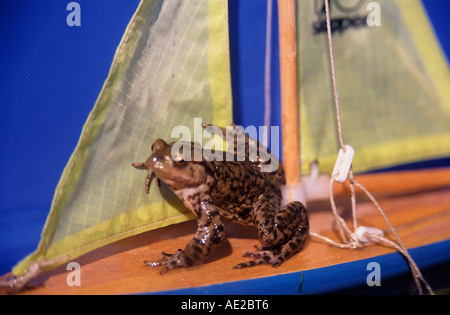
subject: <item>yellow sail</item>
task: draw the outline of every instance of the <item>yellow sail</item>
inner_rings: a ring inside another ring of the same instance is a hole
[[[149,230],[186,220],[193,217],[164,184],[160,189],[153,184],[148,196],[144,190],[145,175],[131,167],[132,162],[144,160],[151,152],[150,146],[156,138],[170,139],[172,127],[183,124],[194,131],[193,119],[200,116],[204,122],[220,125],[229,125],[232,119],[228,40],[227,1],[207,0],[192,1],[174,0],[143,0],[129,24],[118,47],[107,79],[95,105],[83,129],[79,142],[66,167],[56,189],[51,209],[37,250],[17,265],[13,270],[14,275],[25,275],[32,264],[42,269],[49,268],[116,240]]]
[[[330,1],[334,51],[343,130],[345,143],[353,146],[356,151],[353,166],[355,171],[365,171],[401,164],[450,156],[450,74],[448,66],[419,0],[343,1]],[[330,71],[323,0],[297,2],[299,66],[300,123],[302,172],[308,172],[311,163],[317,161],[321,171],[330,174],[335,162],[339,147]]]

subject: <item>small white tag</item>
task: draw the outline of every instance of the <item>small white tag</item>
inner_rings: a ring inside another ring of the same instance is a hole
[[[346,181],[352,162],[354,154],[354,150],[351,146],[347,145],[345,146],[346,150],[345,153],[341,148],[339,151],[337,159],[332,175],[332,177],[335,177],[335,181],[342,183]]]

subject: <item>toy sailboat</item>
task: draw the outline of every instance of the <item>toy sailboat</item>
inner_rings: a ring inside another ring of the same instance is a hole
[[[242,261],[241,255],[259,242],[253,229],[232,224],[227,227],[229,242],[202,265],[175,270],[163,275],[143,264],[143,259],[158,259],[162,250],[175,250],[189,241],[195,231],[194,216],[163,186],[152,185],[148,196],[143,190],[142,174],[131,170],[130,163],[147,157],[150,144],[157,138],[169,139],[180,135],[170,132],[177,126],[186,126],[190,134],[203,136],[201,128],[193,123],[195,117],[218,126],[232,125],[232,109],[227,0],[186,1],[142,0],[127,29],[118,48],[108,77],[84,128],[78,144],[59,182],[38,248],[13,269],[14,281],[42,285],[22,292],[29,294],[99,294],[138,293],[269,294],[326,293],[362,285],[369,286],[370,263],[376,263],[385,279],[407,272],[409,266],[393,248],[377,245],[351,250],[334,247],[316,238],[311,238],[305,249],[278,268],[265,266],[236,270],[231,268]],[[278,0],[280,46],[283,158],[287,177],[288,199],[295,199],[292,187],[301,185],[308,208],[312,230],[339,243],[330,209],[328,185],[337,158],[339,144],[328,55],[327,29],[333,36],[335,67],[340,96],[341,125],[345,139],[355,150],[352,166],[356,180],[375,196],[419,268],[437,266],[450,260],[450,168],[444,168],[366,173],[404,164],[450,156],[450,73],[419,1],[359,2],[346,7],[339,1],[330,1],[331,19],[327,28],[324,1],[302,1]],[[389,237],[393,236],[388,226],[359,188],[353,192],[358,200],[357,220],[366,226],[377,227]],[[349,218],[351,184],[333,184],[337,210],[343,218]],[[82,268],[82,286],[68,286],[66,265],[75,260]]]

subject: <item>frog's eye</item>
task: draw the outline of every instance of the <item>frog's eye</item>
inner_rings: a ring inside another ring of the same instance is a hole
[[[184,156],[180,155],[177,156],[173,159],[174,163],[175,166],[178,167],[182,167],[186,165],[187,165],[187,161],[186,161]]]

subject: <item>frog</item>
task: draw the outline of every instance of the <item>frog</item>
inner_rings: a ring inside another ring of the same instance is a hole
[[[154,267],[162,266],[161,274],[173,269],[192,266],[200,264],[225,243],[227,236],[224,222],[229,221],[256,227],[258,237],[261,244],[252,251],[245,252],[242,256],[252,259],[235,265],[232,269],[238,269],[265,264],[277,267],[303,248],[309,234],[309,222],[305,206],[300,201],[292,201],[281,207],[282,194],[280,186],[285,184],[285,176],[281,162],[275,171],[269,172],[260,170],[266,161],[259,158],[251,159],[249,152],[253,146],[262,147],[260,143],[245,134],[245,159],[237,159],[238,146],[235,135],[233,159],[229,159],[229,152],[215,152],[215,156],[223,154],[224,159],[212,159],[205,158],[204,150],[196,143],[191,143],[190,150],[182,146],[179,153],[172,155],[173,147],[177,142],[168,143],[161,139],[156,139],[151,147],[152,154],[143,163],[132,163],[133,167],[147,171],[145,190],[148,195],[152,180],[156,179],[157,186],[162,181],[178,196],[186,207],[195,214],[197,221],[197,229],[194,236],[183,249],[179,249],[174,254],[162,253],[162,259],[155,261],[143,261],[146,265]],[[211,126],[218,128],[224,139],[228,140],[226,129],[209,124],[202,124],[203,128]],[[196,150],[201,153],[201,159],[193,159]],[[272,159],[277,158],[269,152]]]

